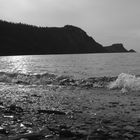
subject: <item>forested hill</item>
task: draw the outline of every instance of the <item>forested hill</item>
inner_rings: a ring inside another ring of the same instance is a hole
[[[65,54],[86,53],[105,53],[110,52],[110,50],[98,43],[91,37],[86,34],[86,32],[79,28],[71,25],[67,25],[63,27],[40,27],[22,24],[18,23],[18,24],[6,22],[7,21],[0,21],[0,55],[19,55],[40,54]],[[127,49],[126,52],[128,52]]]

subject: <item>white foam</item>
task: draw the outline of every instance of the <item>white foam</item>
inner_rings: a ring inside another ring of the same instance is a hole
[[[134,75],[123,73],[121,73],[115,81],[110,83],[108,86],[109,89],[120,89],[123,91],[121,92],[134,91],[140,91],[140,77],[137,77]]]

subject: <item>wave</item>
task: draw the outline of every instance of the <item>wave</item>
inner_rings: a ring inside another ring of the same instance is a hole
[[[60,75],[56,75],[52,73],[33,74],[15,73],[4,72],[0,72],[0,82],[7,83],[17,84],[30,85],[50,85],[69,86],[73,86],[85,88],[104,88],[115,89],[119,89],[123,92],[132,91],[140,91],[140,77],[138,77],[134,75],[123,73],[119,74],[118,77],[106,77],[108,76],[100,77],[92,77],[85,79],[74,79],[74,77],[70,76]]]
[[[134,75],[123,73],[121,73],[115,81],[111,82],[108,86],[109,89],[119,89],[123,92],[134,91],[140,91],[140,77],[137,77]]]
[[[31,84],[46,84],[52,81],[56,76],[57,75],[49,73],[37,74],[32,74],[18,73],[2,72],[0,72],[0,82],[9,83],[24,84],[28,84],[26,85]]]
[[[105,87],[107,86],[109,82],[113,81],[117,78],[115,77],[93,77],[85,79],[74,79],[74,78],[70,76],[60,75],[56,75],[51,73],[35,74],[30,74],[18,73],[0,72],[0,82],[7,83],[19,84],[30,85],[55,85],[68,86],[72,86],[85,87],[90,88],[95,87],[100,88]]]

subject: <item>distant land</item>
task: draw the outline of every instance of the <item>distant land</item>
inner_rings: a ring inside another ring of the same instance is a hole
[[[88,36],[86,32],[79,28],[71,25],[67,25],[63,27],[41,27],[29,25],[18,23],[13,23],[0,20],[0,55],[23,55],[44,54],[70,54],[91,53],[113,53],[130,52],[134,52],[136,51],[132,49],[130,50],[126,50],[128,49],[124,48],[123,44],[119,43],[104,47],[93,39],[92,37]]]
[[[136,51],[132,49],[130,50],[126,50],[128,49],[124,48],[123,44],[119,43],[121,44],[112,44],[111,46],[107,46],[105,47],[108,51],[109,52],[113,53],[126,52],[136,52]]]

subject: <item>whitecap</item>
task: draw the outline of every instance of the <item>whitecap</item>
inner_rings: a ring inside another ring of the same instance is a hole
[[[118,75],[118,78],[114,81],[110,83],[109,82],[108,88],[111,89],[120,89],[123,91],[121,92],[134,91],[140,91],[140,77],[137,77],[134,75],[124,73],[120,73],[122,74]]]

